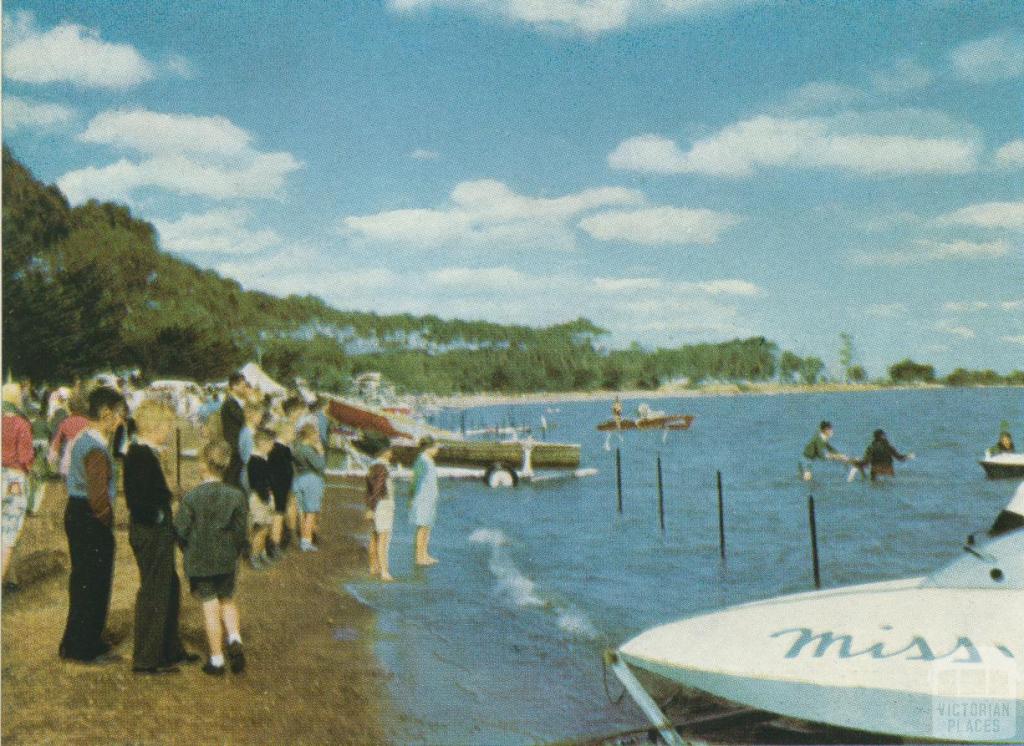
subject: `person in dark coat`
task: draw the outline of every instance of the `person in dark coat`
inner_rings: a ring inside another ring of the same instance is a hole
[[[130,515],[129,541],[138,566],[140,582],[135,604],[133,670],[141,674],[177,673],[177,664],[196,661],[200,658],[186,651],[179,635],[180,583],[175,564],[176,536],[172,524],[171,494],[157,453],[164,445],[174,425],[175,413],[168,405],[148,399],[136,409],[137,440],[128,447],[123,459],[124,494]]]
[[[902,454],[894,448],[888,440],[884,431],[879,429],[874,431],[872,441],[868,446],[859,464],[870,467],[870,477],[873,482],[883,476],[894,476],[894,460],[903,461],[914,458],[914,453]]]
[[[224,480],[228,484],[241,487],[241,473],[244,465],[241,456],[239,442],[239,435],[245,424],[244,407],[249,391],[249,385],[244,375],[237,371],[230,376],[228,384],[228,392],[220,409],[221,427],[222,437],[231,450],[231,457]]]

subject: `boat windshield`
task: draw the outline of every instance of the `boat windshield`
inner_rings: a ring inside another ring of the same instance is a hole
[[[931,575],[923,582],[923,587],[957,588],[1024,589],[1024,527],[981,544],[965,546],[963,555]]]

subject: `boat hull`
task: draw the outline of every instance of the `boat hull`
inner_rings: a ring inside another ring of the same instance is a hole
[[[1003,461],[995,459],[990,460],[986,459],[979,462],[989,479],[1015,479],[1024,480],[1024,459],[1017,462],[1009,461]]]
[[[617,423],[613,420],[607,420],[597,425],[597,430],[602,432],[644,430],[667,430],[680,431],[689,429],[694,417],[689,415],[656,417],[638,420],[622,419]]]
[[[746,705],[797,718],[865,731],[913,737],[1014,742],[1024,739],[1024,648],[1024,590],[928,588],[920,578],[791,596],[736,607],[650,629],[620,647],[619,654],[630,665]],[[979,697],[954,696],[952,686],[961,674],[989,676],[996,682]],[[992,702],[999,710],[983,724],[955,707],[964,702],[979,707]]]
[[[565,444],[537,442],[528,445],[518,441],[504,442],[461,440],[442,441],[435,462],[440,466],[454,466],[487,468],[497,464],[503,468],[518,472],[524,467],[524,446],[531,449],[530,462],[533,469],[576,469],[580,463],[580,446],[575,444]],[[414,446],[393,445],[392,449],[397,462],[403,465],[412,465],[419,450]]]

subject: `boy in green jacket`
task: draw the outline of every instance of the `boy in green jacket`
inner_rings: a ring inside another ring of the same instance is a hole
[[[223,637],[226,632],[228,641],[227,654],[232,673],[244,671],[245,660],[240,633],[239,611],[233,599],[239,557],[248,555],[249,545],[247,533],[248,507],[246,497],[241,490],[223,481],[231,461],[231,450],[226,442],[217,441],[205,445],[201,455],[202,483],[184,495],[174,522],[175,531],[183,548],[184,570],[189,579],[191,593],[201,601],[210,656],[202,672],[215,676],[224,675]]]

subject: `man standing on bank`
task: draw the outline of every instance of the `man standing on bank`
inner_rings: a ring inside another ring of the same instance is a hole
[[[115,543],[113,531],[113,503],[116,493],[114,465],[108,443],[127,413],[126,402],[121,394],[109,387],[99,387],[88,395],[88,427],[80,434],[71,450],[67,482],[68,499],[65,514],[65,526],[71,563],[69,583],[69,608],[65,631],[59,649],[60,658],[91,664],[102,664],[120,659],[101,638],[106,622],[112,589]]]
[[[243,465],[240,450],[239,435],[245,423],[244,406],[247,399],[249,387],[246,377],[241,372],[235,372],[229,377],[228,386],[228,391],[220,410],[222,439],[229,445],[231,452],[231,458],[224,478],[224,482],[240,488]]]

